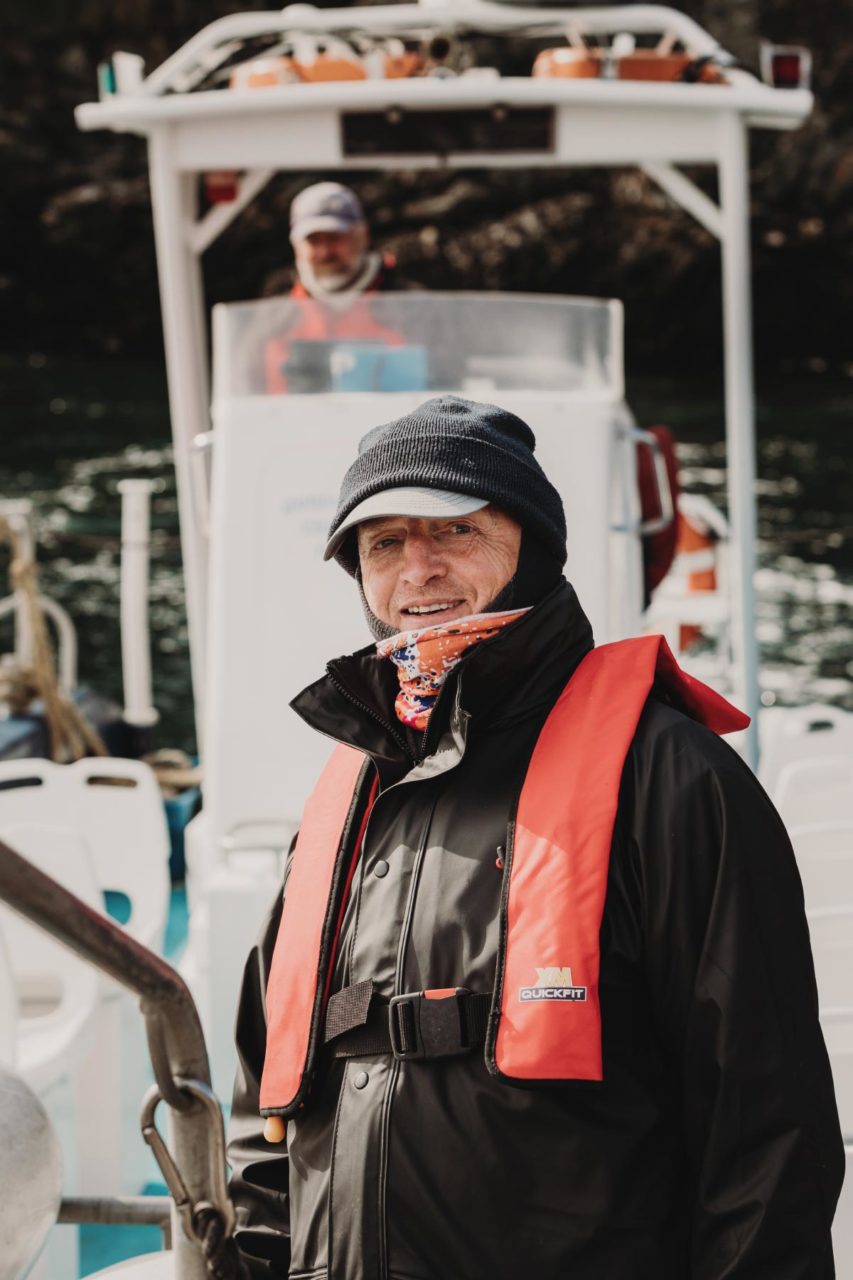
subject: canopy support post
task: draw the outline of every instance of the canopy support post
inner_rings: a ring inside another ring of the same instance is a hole
[[[757,715],[759,706],[758,647],[755,627],[756,509],[755,487],[756,467],[754,396],[752,365],[751,269],[749,231],[749,190],[748,143],[745,124],[735,112],[720,120],[719,172],[723,231],[721,246],[722,262],[727,479],[731,541],[733,592],[732,636],[739,701],[753,721],[746,732],[745,759],[755,771],[758,761]]]
[[[274,170],[270,168],[249,171],[239,179],[237,197],[227,203],[219,204],[210,209],[203,218],[192,225],[190,236],[190,244],[195,254],[200,255],[205,252],[259,193],[274,175]]]
[[[155,130],[148,141],[151,191],[168,381],[169,402],[174,448],[198,752],[203,752],[203,716],[206,666],[207,546],[200,515],[193,464],[193,439],[209,428],[209,389],[205,336],[206,330],[200,260],[191,245],[191,233],[196,220],[196,175],[179,171],[174,152],[173,131],[168,127]]]
[[[665,193],[688,212],[707,230],[717,239],[723,239],[723,215],[718,205],[711,199],[683,173],[672,165],[667,163],[648,162],[642,165],[644,172],[658,184]]]

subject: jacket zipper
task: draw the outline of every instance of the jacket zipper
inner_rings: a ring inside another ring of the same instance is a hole
[[[391,723],[383,718],[375,709],[355,696],[336,674],[330,665],[327,669],[327,674],[334,687],[353,705],[360,711],[368,716],[382,727],[407,758],[412,760],[412,755],[408,745],[403,737],[399,734]]]
[[[391,1113],[400,1064],[396,1057],[392,1062],[383,1099],[380,1132],[378,1204],[378,1242],[379,1280],[388,1280],[389,1268],[387,1230],[387,1210],[386,1201],[388,1154]],[[437,791],[432,800],[424,825],[413,868],[406,910],[398,946],[394,990],[395,995],[402,994],[403,967],[412,927],[418,885],[427,843],[438,796]]]

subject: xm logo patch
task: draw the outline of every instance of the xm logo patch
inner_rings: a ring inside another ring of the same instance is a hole
[[[573,986],[571,967],[548,967],[536,969],[536,985],[519,988],[519,998],[521,1002],[550,1000],[563,1001],[587,1001],[587,986]]]

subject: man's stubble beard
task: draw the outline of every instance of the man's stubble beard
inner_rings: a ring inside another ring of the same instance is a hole
[[[345,273],[329,271],[313,272],[315,278],[322,286],[326,290],[330,292],[343,292],[354,281],[360,271],[360,265],[353,271]]]

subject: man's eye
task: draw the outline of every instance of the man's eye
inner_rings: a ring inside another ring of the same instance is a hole
[[[375,541],[372,546],[372,550],[377,551],[385,550],[399,543],[399,539],[389,535]]]
[[[455,534],[467,534],[473,532],[473,526],[464,522],[456,522],[451,527],[452,532]]]

